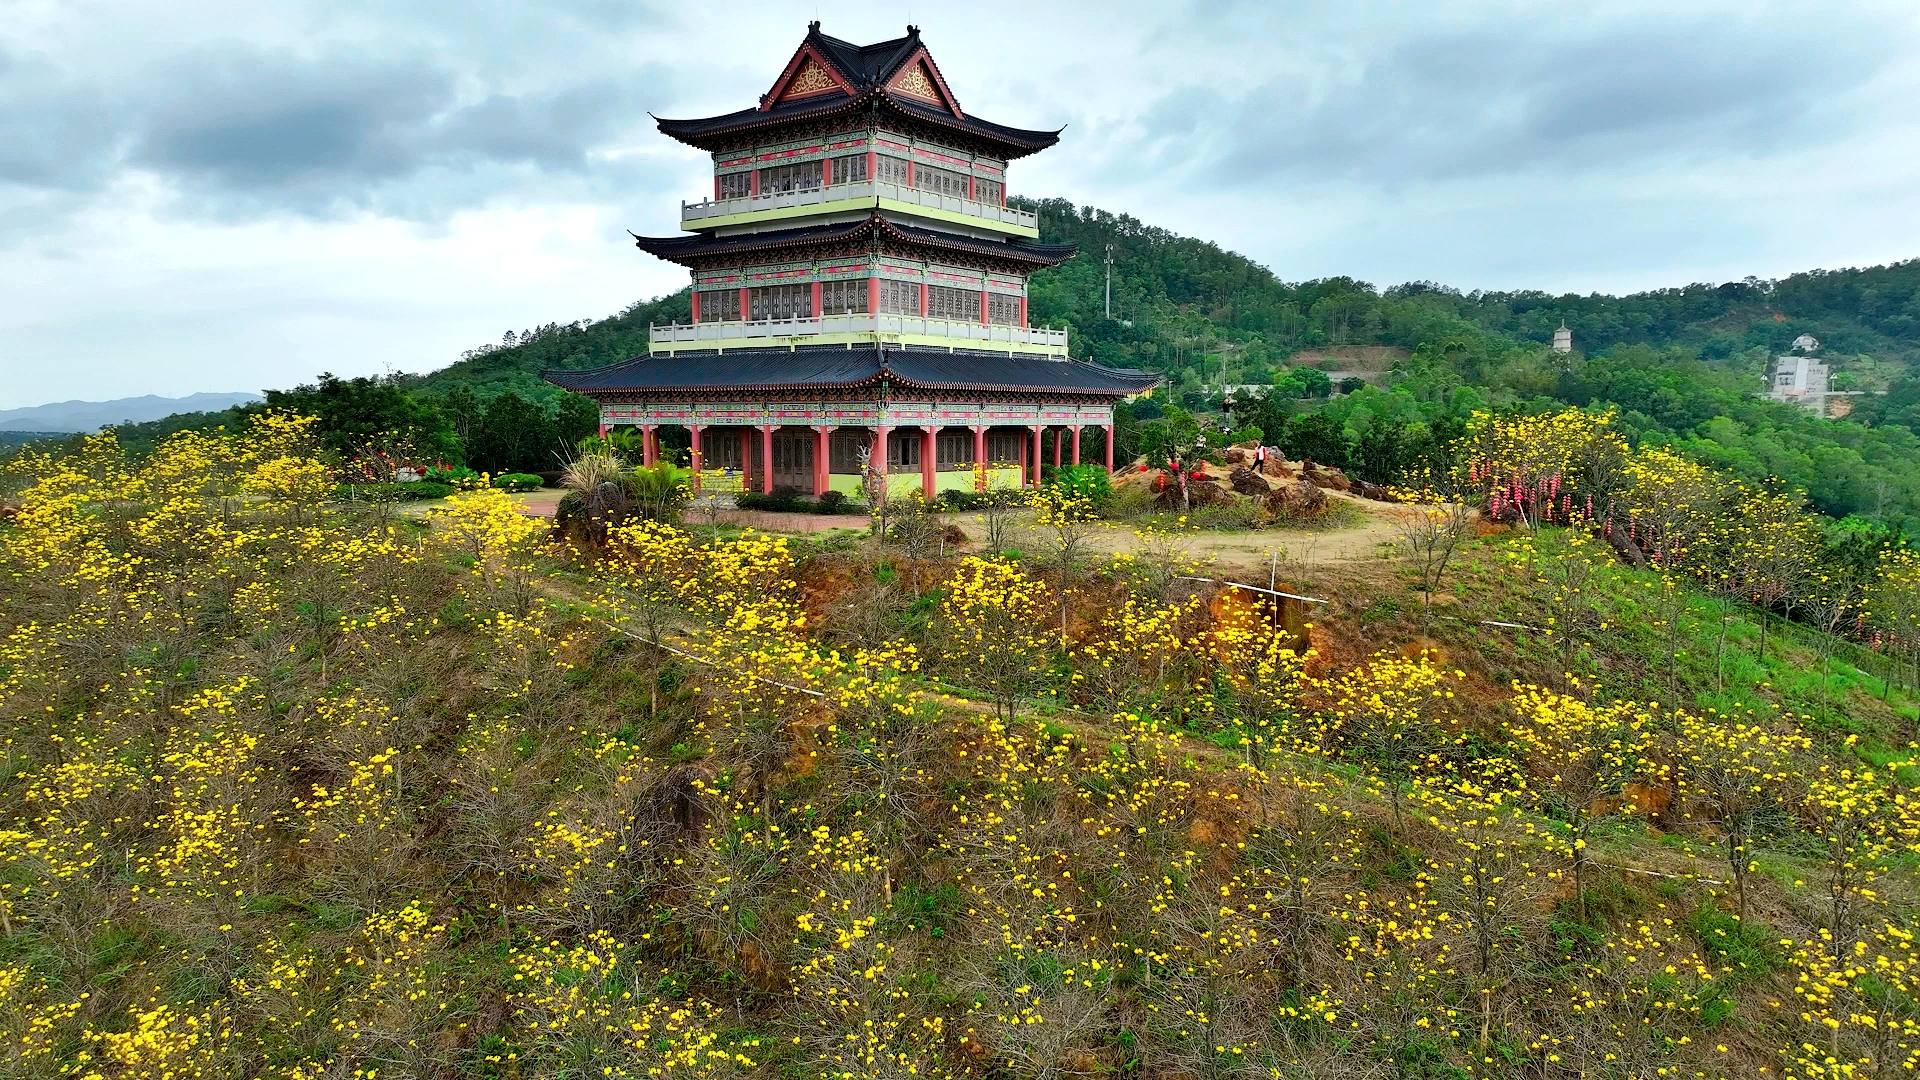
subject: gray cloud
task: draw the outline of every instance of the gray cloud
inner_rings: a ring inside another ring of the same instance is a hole
[[[290,212],[310,216],[369,206],[402,216],[439,216],[534,176],[588,178],[594,150],[626,131],[649,123],[644,104],[661,96],[669,77],[660,65],[642,64],[628,70],[571,72],[571,81],[549,86],[513,87],[449,68],[424,55],[379,57],[343,50],[314,56],[231,45],[195,52],[102,86],[63,78],[51,64],[0,54],[0,179],[29,189],[95,190],[130,168],[155,174],[182,190],[187,210],[224,217]],[[405,185],[431,176],[435,199],[409,198]]]
[[[1518,22],[1472,31],[1439,31],[1390,43],[1362,56],[1352,70],[1305,76],[1296,71],[1232,96],[1208,87],[1179,88],[1160,99],[1141,117],[1145,137],[1163,161],[1192,157],[1197,142],[1216,177],[1255,183],[1278,176],[1367,181],[1387,185],[1530,170],[1604,168],[1663,159],[1759,155],[1799,141],[1815,144],[1847,135],[1855,125],[1845,98],[1896,59],[1895,35],[1834,26],[1825,12],[1817,24],[1782,26],[1724,20],[1572,29],[1543,22]]]

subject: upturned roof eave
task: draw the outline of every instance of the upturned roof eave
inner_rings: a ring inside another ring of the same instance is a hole
[[[753,108],[702,118],[655,118],[658,130],[684,144],[712,152],[731,137],[766,128],[830,118],[838,114],[856,112],[872,101],[883,102],[898,111],[901,116],[959,132],[997,144],[1007,151],[1007,161],[1042,151],[1058,143],[1062,130],[1024,129],[1002,125],[963,113],[959,118],[941,110],[919,107],[901,100],[883,87],[875,87],[841,98],[826,97],[818,106],[786,112]]]

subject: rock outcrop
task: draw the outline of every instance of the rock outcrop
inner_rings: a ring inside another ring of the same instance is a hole
[[[1329,507],[1329,501],[1323,489],[1308,480],[1303,480],[1278,487],[1266,495],[1265,508],[1277,518],[1292,520],[1308,519],[1324,515]]]
[[[1272,485],[1256,472],[1243,466],[1232,468],[1228,477],[1228,482],[1234,491],[1239,494],[1258,498],[1266,496],[1272,489]]]

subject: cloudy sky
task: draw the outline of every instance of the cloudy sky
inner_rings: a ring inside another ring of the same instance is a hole
[[[682,284],[683,273],[633,250],[623,232],[673,233],[679,200],[705,190],[706,158],[655,133],[648,115],[701,116],[753,104],[816,16],[829,34],[861,42],[896,36],[914,20],[967,111],[1012,125],[1067,127],[1061,146],[1014,167],[1011,189],[1118,210],[1250,254],[1290,281],[1343,273],[1381,284],[1424,278],[1463,287],[1619,291],[1920,257],[1920,6],[1904,3],[1548,4],[1158,2],[889,4],[831,2],[691,4],[558,0],[537,6],[413,2],[0,0],[0,409],[49,401],[287,386],[318,372],[428,371],[508,329],[605,314]]]

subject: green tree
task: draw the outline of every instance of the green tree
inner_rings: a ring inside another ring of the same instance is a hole
[[[325,372],[314,382],[286,390],[267,390],[264,404],[250,411],[283,410],[319,418],[316,434],[330,450],[343,456],[358,456],[367,448],[406,444],[417,456],[442,459],[458,459],[462,448],[451,424],[435,404],[409,394],[395,377],[343,379]]]

